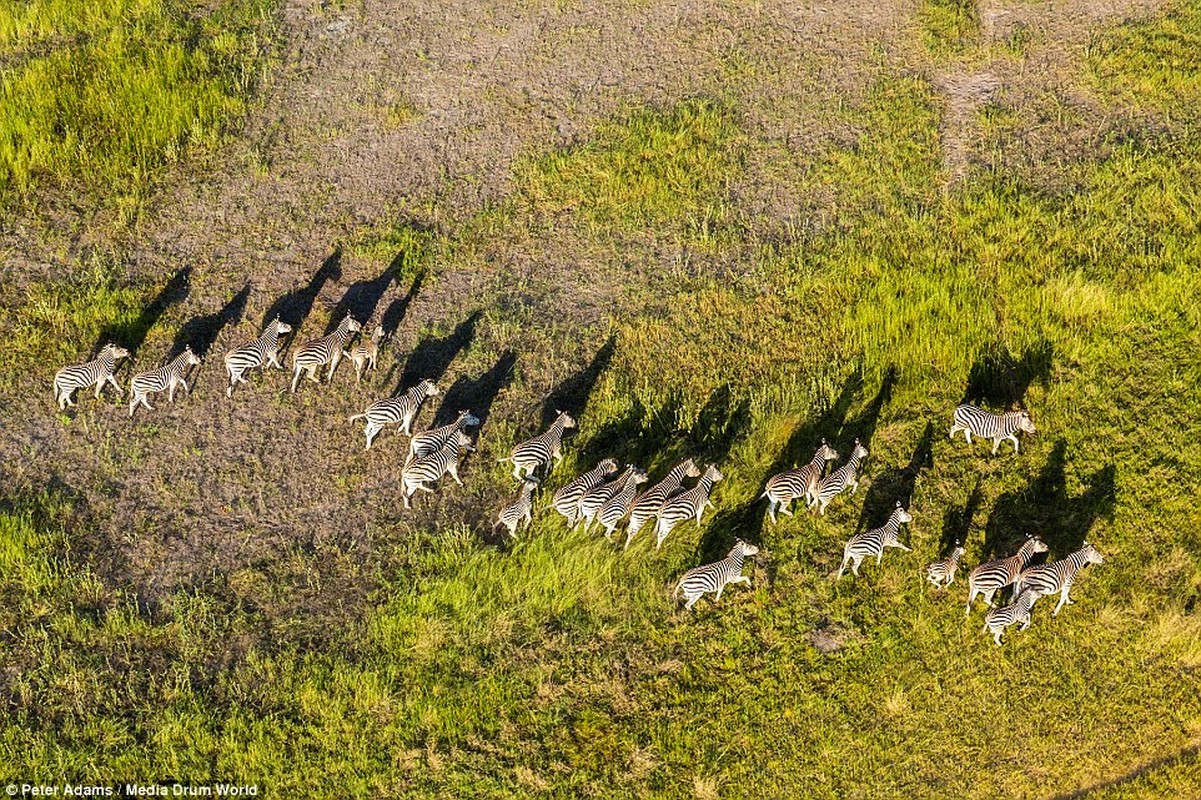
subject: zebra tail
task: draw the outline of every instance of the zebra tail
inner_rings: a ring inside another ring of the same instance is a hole
[[[361,413],[352,416],[348,418],[348,422],[353,422],[359,419],[364,418],[367,416],[365,413]]]

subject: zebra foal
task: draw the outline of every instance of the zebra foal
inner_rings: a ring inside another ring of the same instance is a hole
[[[335,331],[321,338],[310,340],[293,354],[293,367],[294,373],[290,392],[295,393],[301,375],[306,373],[310,381],[320,383],[317,373],[322,366],[329,364],[329,369],[326,380],[330,381],[342,357],[346,344],[355,333],[361,330],[361,324],[348,314],[341,321]]]
[[[1032,617],[1031,611],[1034,604],[1040,595],[1036,592],[1028,589],[1020,593],[1013,602],[1008,605],[997,608],[991,609],[985,614],[983,631],[992,631],[995,645],[1002,646],[1001,638],[1005,629],[1014,623],[1021,622],[1020,631],[1024,631],[1030,626]]]
[[[377,326],[368,341],[360,341],[348,350],[344,349],[342,355],[352,361],[356,370],[356,383],[360,382],[364,371],[375,369],[379,351],[379,347],[385,333],[381,326]]]
[[[943,559],[929,564],[926,568],[927,579],[935,586],[941,588],[947,588],[952,583],[960,561],[966,551],[957,540],[955,546],[950,555]]]
[[[955,434],[962,431],[966,440],[970,445],[972,435],[993,440],[992,454],[996,454],[1002,441],[1007,439],[1013,442],[1015,453],[1019,452],[1018,432],[1033,434],[1037,431],[1026,410],[1010,411],[998,415],[970,404],[962,404],[953,411],[953,421],[949,437],[954,438]]]
[[[853,575],[858,576],[858,569],[865,557],[876,556],[878,566],[881,562],[885,547],[895,547],[908,552],[912,549],[899,542],[900,525],[912,522],[912,517],[898,500],[895,508],[887,522],[881,527],[853,536],[844,547],[844,557],[836,578],[841,579],[847,564],[851,562]]]
[[[838,458],[838,453],[823,439],[812,460],[804,466],[784,471],[769,478],[764,492],[760,497],[769,499],[768,513],[772,523],[775,524],[777,510],[792,517],[791,505],[794,500],[800,498],[810,498],[814,495],[827,463]]]
[[[353,422],[360,419],[365,419],[366,449],[369,449],[375,437],[388,425],[396,424],[398,433],[402,432],[411,436],[411,425],[421,406],[427,398],[437,396],[440,392],[432,381],[424,380],[399,397],[387,398],[375,402],[362,413],[349,417],[348,421]]]
[[[745,558],[758,554],[759,548],[740,539],[736,539],[733,547],[724,560],[689,569],[681,578],[673,591],[673,597],[682,594],[686,601],[685,608],[691,611],[695,603],[706,593],[715,593],[714,603],[719,601],[726,585],[739,583],[751,586],[751,578],[741,574]]]
[[[1033,591],[1041,595],[1060,594],[1060,600],[1052,613],[1053,617],[1057,615],[1064,605],[1072,604],[1069,593],[1078,572],[1090,564],[1101,564],[1105,559],[1094,545],[1084,541],[1083,547],[1060,560],[1026,569],[1019,575],[1014,585],[1015,593],[1025,590]]]
[[[53,381],[55,396],[60,411],[76,404],[70,398],[76,390],[91,386],[95,387],[94,397],[98,400],[105,384],[109,382],[117,391],[119,396],[124,396],[124,391],[114,378],[117,361],[130,355],[128,350],[113,343],[107,343],[94,360],[85,363],[63,367],[55,375]]]
[[[243,374],[253,369],[268,366],[281,370],[285,368],[278,362],[279,337],[291,333],[292,328],[277,316],[264,329],[258,338],[248,344],[228,352],[224,358],[224,364],[229,375],[230,383],[226,391],[227,397],[232,397],[232,392],[236,384],[247,382]]]
[[[506,528],[510,537],[516,538],[516,532],[523,520],[528,525],[532,520],[533,494],[539,483],[536,478],[527,476],[522,481],[518,496],[515,502],[501,509],[493,529],[500,527]]]
[[[149,410],[154,410],[148,399],[148,395],[167,390],[169,402],[174,403],[174,393],[181,385],[184,391],[190,391],[184,377],[191,367],[200,364],[200,359],[188,345],[184,351],[169,363],[155,370],[142,373],[134,376],[130,384],[131,398],[128,415],[132,418],[139,403]]]

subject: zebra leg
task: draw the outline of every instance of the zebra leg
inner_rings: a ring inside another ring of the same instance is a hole
[[[966,440],[969,445],[971,444],[971,433],[970,429],[964,428],[963,430]]]
[[[852,572],[857,578],[859,575],[858,569],[862,561],[862,558],[856,558],[852,557]]]
[[[997,647],[1003,646],[1002,645],[1001,637],[1004,631],[1004,627],[997,628],[992,629],[994,636],[994,641]]]
[[[294,369],[294,374],[291,386],[290,392],[295,393],[302,372],[302,368],[298,365]]]
[[[977,593],[973,583],[969,577],[969,596],[967,602],[965,613],[965,616],[970,615],[972,604]]]
[[[740,576],[730,581],[730,583],[740,583],[745,585],[751,588],[752,584],[750,576]]]
[[[701,595],[689,595],[685,605],[685,609],[689,611],[693,611],[693,607]]]
[[[995,455],[997,454],[1000,444],[1004,437],[997,437],[993,439],[993,443],[992,454]]]
[[[791,509],[792,504],[796,498],[789,498],[788,500],[779,502],[779,512],[791,517],[794,515]]]
[[[1019,442],[1016,434],[1008,436],[1013,442],[1014,446],[1014,452],[1015,454],[1019,453]]]
[[[336,350],[331,358],[329,369],[326,380],[328,382],[332,381],[332,378],[337,367],[340,362],[342,356],[340,350]]]
[[[851,494],[854,495],[857,493],[858,481],[857,479],[851,482],[852,489]]]
[[[1068,594],[1070,590],[1070,586],[1066,584],[1064,588],[1061,592],[1060,600],[1053,611],[1052,615],[1054,618],[1058,614],[1062,607],[1072,603],[1068,598]]]
[[[986,590],[982,595],[987,604],[990,608],[994,607],[993,598],[997,590],[993,589],[994,590]]]
[[[307,370],[307,378],[312,382],[320,384],[321,382],[319,375],[319,371],[320,365],[315,365]]]
[[[768,514],[770,520],[773,525],[777,523],[776,510],[776,501],[769,499]]]
[[[949,438],[953,439],[956,433],[962,429],[958,425],[954,424],[950,427]]]
[[[458,474],[458,468],[456,464],[452,464],[448,466],[447,472],[455,481],[460,487],[464,485]],[[433,492],[432,488],[430,491]]]
[[[850,559],[850,556],[844,554],[844,557],[837,574],[836,579],[840,579],[843,575],[846,566]]]
[[[130,403],[129,408],[129,417],[132,418],[135,410],[138,403],[139,398],[136,396],[134,396]]]
[[[112,385],[117,392],[119,397],[121,397],[125,394],[124,390],[116,380],[114,374],[109,374],[107,377],[107,381]]]
[[[105,379],[101,377],[95,384],[95,389],[94,394],[96,400],[100,399],[101,391],[105,383]]]

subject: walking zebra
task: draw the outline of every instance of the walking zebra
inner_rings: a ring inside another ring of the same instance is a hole
[[[981,594],[989,606],[993,606],[992,599],[996,592],[1014,583],[1035,554],[1047,552],[1047,545],[1037,537],[1031,537],[1024,543],[1016,554],[1010,557],[986,562],[976,567],[969,575],[969,594],[965,614],[970,614],[972,603],[977,594]]]
[[[656,535],[656,550],[660,549],[663,542],[674,527],[690,519],[694,519],[700,525],[706,507],[713,507],[709,495],[714,484],[724,477],[715,464],[709,464],[699,479],[697,485],[668,499],[661,508],[657,516]]]
[[[402,493],[405,508],[411,508],[410,499],[417,490],[421,490],[433,493],[433,489],[424,484],[428,482],[436,482],[448,473],[461,487],[463,483],[458,474],[459,461],[464,452],[474,452],[470,437],[461,430],[457,430],[439,449],[426,455],[409,459],[402,471]]]
[[[572,480],[559,489],[552,497],[552,507],[567,519],[568,523],[574,525],[578,518],[579,502],[585,493],[604,482],[617,473],[618,469],[618,464],[616,460],[611,458],[604,458],[594,468]]]
[[[823,439],[811,462],[801,467],[784,471],[769,478],[764,492],[760,497],[769,499],[768,514],[773,524],[777,522],[776,514],[777,510],[792,517],[791,504],[797,498],[813,498],[827,463],[838,458],[838,453]]]
[[[294,373],[290,392],[295,393],[301,374],[306,372],[310,381],[320,383],[317,373],[321,366],[330,365],[326,381],[331,380],[335,370],[342,357],[346,344],[353,335],[361,329],[361,324],[348,314],[342,320],[334,332],[317,339],[309,340],[293,354],[293,363]]]
[[[535,477],[525,477],[522,482],[518,497],[515,502],[501,509],[493,529],[502,526],[506,528],[510,537],[515,538],[517,529],[523,520],[528,525],[532,520],[533,494],[539,483]]]
[[[586,533],[602,507],[622,489],[630,478],[639,468],[633,465],[628,465],[621,475],[609,481],[599,484],[584,492],[578,501],[576,515],[576,527],[583,523],[583,528]]]
[[[648,477],[646,471],[633,467],[629,472],[623,485],[600,508],[596,515],[597,520],[604,528],[604,535],[607,540],[611,539],[613,532],[630,511],[631,505],[636,494],[638,486],[647,481]]]
[[[140,403],[149,410],[154,410],[148,400],[148,395],[167,390],[169,402],[173,403],[176,389],[181,385],[184,391],[188,391],[185,375],[192,366],[201,364],[199,357],[188,347],[169,363],[155,370],[139,374],[133,377],[130,384],[131,398],[129,409],[129,417],[133,416],[136,406]]]
[[[361,419],[365,419],[366,449],[369,449],[376,435],[388,425],[394,424],[398,426],[397,433],[403,432],[407,435],[411,435],[411,425],[425,399],[439,395],[439,390],[432,381],[425,380],[411,388],[400,397],[387,398],[375,402],[362,413],[354,415],[347,419],[352,422]]]
[[[972,434],[984,438],[991,438],[993,442],[992,454],[996,454],[1002,441],[1008,439],[1013,442],[1015,454],[1019,451],[1018,431],[1033,434],[1037,431],[1026,410],[1010,411],[998,415],[969,404],[962,404],[953,411],[953,422],[949,436],[953,439],[956,433],[963,431],[966,440],[970,445]]]
[[[1031,611],[1034,604],[1040,595],[1034,591],[1027,589],[1019,594],[1013,602],[1008,605],[1002,607],[991,609],[985,614],[983,630],[992,632],[995,644],[1001,646],[1001,638],[1004,631],[1008,626],[1021,621],[1020,632],[1025,630],[1031,625]]]
[[[234,386],[238,383],[247,383],[243,375],[250,370],[269,365],[281,370],[285,369],[278,360],[279,337],[292,331],[291,325],[281,322],[277,316],[266,327],[257,339],[250,343],[227,353],[224,359],[225,366],[229,374],[230,384],[227,388],[227,397],[231,397]]]
[[[751,587],[751,578],[741,574],[745,557],[758,554],[759,548],[740,539],[736,539],[733,547],[724,560],[689,569],[681,578],[673,592],[673,597],[682,593],[686,601],[685,608],[691,611],[695,603],[706,593],[715,593],[714,603],[719,601],[726,585],[740,583]]]
[[[867,457],[868,451],[856,438],[849,460],[819,482],[818,486],[810,496],[809,506],[818,505],[819,513],[824,516],[826,506],[850,485],[853,495],[857,492],[859,473],[863,459]]]
[[[362,375],[365,371],[375,369],[380,345],[384,335],[383,326],[377,326],[368,341],[361,341],[357,343],[349,350],[343,350],[343,355],[354,363],[356,371],[356,383],[361,382]]]
[[[1020,574],[1014,585],[1015,593],[1027,590],[1036,592],[1040,595],[1060,594],[1060,600],[1052,613],[1053,617],[1057,615],[1063,606],[1074,603],[1069,598],[1069,593],[1078,572],[1089,564],[1100,564],[1104,561],[1102,554],[1090,543],[1084,542],[1083,547],[1061,560],[1027,569]]]
[[[499,460],[512,462],[514,466],[513,474],[519,481],[523,476],[523,470],[533,475],[539,467],[545,464],[549,473],[555,464],[562,460],[561,449],[564,430],[577,427],[574,419],[565,412],[557,412],[557,418],[546,431],[514,447],[509,457]]]
[[[836,578],[841,578],[848,562],[852,563],[852,571],[855,576],[859,576],[858,569],[864,558],[874,555],[877,559],[877,565],[881,563],[885,547],[895,547],[908,552],[912,549],[900,543],[898,538],[901,525],[912,521],[912,517],[898,501],[895,508],[887,522],[881,527],[853,536],[844,547],[844,557]]]
[[[950,555],[943,559],[929,564],[926,569],[927,579],[935,586],[941,588],[947,588],[953,581],[961,558],[966,551],[957,540],[955,546]]]
[[[480,425],[480,419],[472,415],[470,411],[463,410],[459,412],[458,416],[454,422],[416,434],[410,439],[410,459],[422,457],[436,451],[455,436],[456,432],[463,431],[468,427]]]
[[[691,457],[673,467],[665,477],[656,485],[635,498],[631,507],[624,549],[628,550],[633,538],[647,522],[655,518],[666,501],[680,491],[684,477],[699,477],[701,472]]]
[[[75,390],[95,385],[94,397],[98,400],[105,384],[110,383],[118,392],[118,396],[124,396],[124,391],[115,379],[116,362],[130,354],[128,350],[113,343],[107,343],[100,351],[96,358],[84,364],[65,366],[55,374],[53,381],[55,396],[60,411],[76,404],[70,399]]]

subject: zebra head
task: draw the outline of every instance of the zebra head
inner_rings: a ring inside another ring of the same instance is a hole
[[[598,462],[597,467],[604,475],[608,476],[617,472],[619,468],[619,465],[616,459],[609,457],[610,458],[605,458]]]
[[[480,419],[472,414],[469,410],[460,410],[457,422],[461,427],[472,426],[476,426],[480,425]]]
[[[868,451],[862,444],[858,438],[855,438],[851,457],[852,459],[857,458],[861,460],[868,456]]]
[[[361,331],[361,324],[351,316],[348,315],[343,321],[342,325],[343,325],[348,333],[353,333]]]
[[[284,335],[292,332],[292,328],[289,324],[285,323],[278,316],[269,324],[268,328],[273,328],[276,335]]]
[[[455,436],[452,440],[460,451],[473,452],[476,450],[469,435],[460,429],[455,432]]]
[[[745,541],[740,538],[736,538],[735,543],[729,555],[733,555],[738,552],[743,556],[752,556],[759,553],[758,547]]]
[[[701,471],[692,458],[690,458],[681,463],[683,464],[685,477],[696,478],[701,475]]]
[[[576,421],[565,411],[557,411],[557,422],[561,422],[564,429],[572,429],[576,428]]]
[[[704,474],[704,476],[714,483],[723,479],[724,476],[715,464],[709,464]]]
[[[102,350],[102,354],[107,354],[116,360],[129,356],[129,350],[111,342],[106,344]]]
[[[830,446],[824,438],[823,438],[819,447],[815,454],[815,458],[820,458],[827,462],[835,460],[840,456],[835,449]]]
[[[631,466],[631,479],[636,486],[646,482],[649,477],[647,471],[637,467]]]
[[[897,500],[892,516],[901,524],[912,522],[912,516],[907,510],[903,508],[901,502]]]
[[[201,363],[201,359],[197,356],[189,345],[185,347],[184,353],[186,356],[186,363],[191,366],[199,365]]]
[[[1018,424],[1020,430],[1030,434],[1036,434],[1036,429],[1030,417],[1029,413],[1025,410],[1018,411]]]
[[[1031,554],[1043,553],[1048,552],[1048,547],[1037,535],[1029,538],[1024,547],[1029,547]]]
[[[1086,563],[1093,564],[1101,564],[1104,560],[1103,556],[1096,547],[1089,542],[1085,541],[1080,552],[1084,555]]]
[[[531,493],[539,486],[540,482],[534,475],[526,475],[522,480],[522,491],[525,492],[527,491]]]
[[[374,344],[378,345],[382,340],[384,336],[384,330],[382,326],[377,326],[372,333],[371,340]]]
[[[951,554],[951,558],[957,560],[963,556],[966,552],[964,547],[963,547],[957,542]]]
[[[422,397],[433,397],[438,395],[440,391],[434,382],[428,379],[422,381],[418,386]]]

